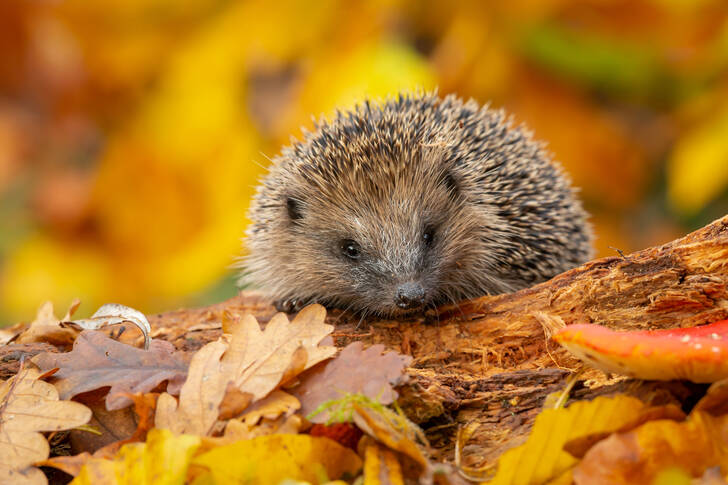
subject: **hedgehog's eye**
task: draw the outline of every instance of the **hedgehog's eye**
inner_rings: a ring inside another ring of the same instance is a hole
[[[345,239],[340,242],[340,247],[343,255],[348,258],[352,260],[356,260],[360,258],[361,254],[361,250],[359,245],[357,242],[350,239]]]
[[[431,246],[434,240],[435,234],[435,230],[432,226],[428,226],[425,230],[422,236],[422,238],[426,246]]]
[[[288,214],[291,220],[294,221],[301,219],[302,215],[300,207],[300,203],[296,200],[290,197],[286,198],[286,206]]]

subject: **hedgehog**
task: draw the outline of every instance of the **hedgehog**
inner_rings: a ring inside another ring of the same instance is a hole
[[[252,221],[244,241],[249,253],[238,262],[242,269],[241,282],[260,288],[281,311],[294,312],[313,302],[366,315],[395,318],[469,298],[511,292],[539,283],[588,260],[592,255],[592,233],[587,216],[566,173],[525,127],[515,124],[504,112],[450,95],[441,99],[436,93],[403,93],[379,102],[366,100],[347,111],[338,111],[331,121],[323,119],[274,158],[252,201],[249,216]]]

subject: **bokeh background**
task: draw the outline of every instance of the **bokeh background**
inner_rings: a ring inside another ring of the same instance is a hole
[[[269,158],[316,117],[366,96],[380,97],[403,89],[439,87],[440,94],[452,92],[510,110],[518,121],[527,123],[567,168],[593,217],[600,256],[615,254],[610,246],[628,251],[671,240],[728,212],[728,5],[724,0],[661,0],[349,1],[107,0],[1,0],[0,5],[0,324],[31,319],[40,302],[51,299],[63,312],[74,296],[83,299],[81,314],[88,314],[104,302],[115,301],[149,312],[219,301],[237,292],[230,266],[240,247],[248,202]]]

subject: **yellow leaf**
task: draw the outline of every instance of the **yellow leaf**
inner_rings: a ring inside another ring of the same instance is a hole
[[[380,484],[403,485],[403,479],[400,465],[398,461],[395,453],[384,447],[374,444],[372,444],[366,447],[365,453],[364,476],[364,485],[378,485]]]
[[[200,437],[188,435],[175,435],[168,430],[154,429],[148,433],[146,443],[135,443],[124,445],[113,460],[94,458],[89,460],[80,473],[73,481],[72,485],[172,485],[185,483],[188,468],[192,456],[200,445]]]
[[[613,431],[635,420],[646,405],[637,399],[622,395],[611,398],[599,397],[591,401],[578,401],[566,408],[545,410],[537,417],[530,435],[524,444],[506,452],[499,459],[497,472],[493,480],[487,483],[493,485],[523,485],[544,483],[556,477],[575,465],[579,461],[562,449],[565,443],[576,438],[600,432]]]
[[[696,213],[728,187],[728,136],[728,107],[715,116],[690,131],[679,140],[668,162],[667,171],[668,193],[671,203],[678,209],[689,214]]]
[[[315,437],[307,435],[270,435],[243,441],[213,449],[195,458],[192,464],[204,467],[208,470],[197,477],[193,484],[236,484],[243,483],[251,485],[258,484],[264,485],[278,483],[285,479],[307,481],[314,484],[324,483],[330,479],[338,479],[344,476],[355,476],[361,468],[362,462],[355,452],[327,438]]]

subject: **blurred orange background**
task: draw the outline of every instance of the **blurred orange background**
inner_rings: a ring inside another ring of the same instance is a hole
[[[248,202],[269,158],[315,117],[369,96],[378,97],[417,87],[455,93],[507,109],[545,141],[579,186],[597,231],[599,255],[614,255],[613,246],[628,252],[672,239],[728,213],[728,4],[723,0],[510,0],[506,2],[344,1],[108,0],[4,0],[0,2],[0,324],[31,319],[40,302],[51,299],[63,312],[74,296],[82,298],[82,317],[104,302],[116,301],[148,312],[219,301],[236,293],[235,278],[229,267],[240,248]]]

